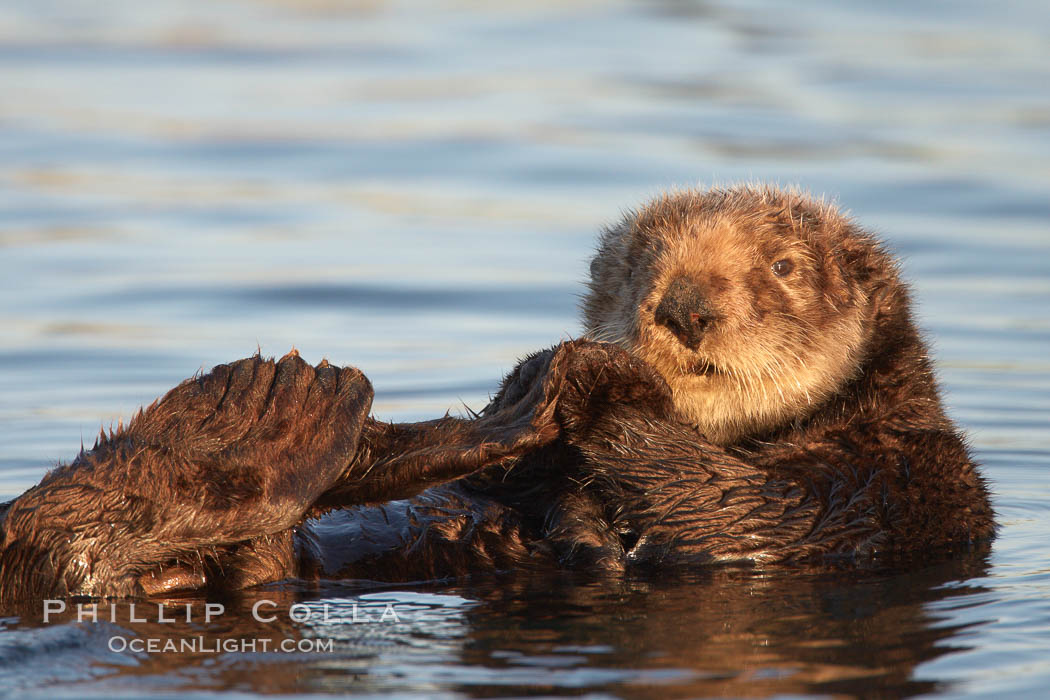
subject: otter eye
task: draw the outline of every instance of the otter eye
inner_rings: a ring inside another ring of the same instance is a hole
[[[794,265],[792,261],[788,259],[782,259],[773,263],[771,267],[773,273],[779,277],[783,277],[789,274],[794,269]]]

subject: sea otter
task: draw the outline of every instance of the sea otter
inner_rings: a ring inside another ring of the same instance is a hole
[[[294,353],[276,362],[256,357],[225,365],[185,383],[6,507],[0,556],[0,597],[149,594],[206,587],[232,589],[291,577],[414,580],[529,567],[571,567],[610,576],[736,561],[758,566],[894,559],[968,546],[995,533],[988,492],[959,432],[944,412],[927,351],[911,317],[909,295],[889,252],[838,210],[799,192],[744,186],[669,194],[628,215],[601,236],[583,306],[586,336],[525,358],[480,415],[392,425],[368,417],[373,390],[362,373],[323,363],[313,368]]]

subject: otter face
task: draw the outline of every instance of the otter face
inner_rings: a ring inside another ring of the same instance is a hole
[[[768,189],[739,188],[698,193],[686,192],[659,199],[604,233],[591,267],[590,290],[582,305],[589,338],[617,343],[654,366],[669,383],[680,418],[693,424],[712,442],[728,444],[807,416],[858,373],[867,334],[868,295],[861,276],[850,271],[856,249],[870,249],[875,244],[835,210],[798,194]]]

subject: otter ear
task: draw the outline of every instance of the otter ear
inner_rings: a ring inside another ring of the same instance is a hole
[[[868,293],[870,314],[873,319],[885,319],[895,316],[900,310],[908,308],[908,301],[905,290],[901,284],[887,278],[880,278],[870,287]]]
[[[892,288],[895,271],[889,257],[879,247],[877,243],[862,231],[851,226],[834,249],[833,257],[835,273],[839,278],[838,283],[831,286],[841,293],[848,295],[845,304],[853,301],[858,291],[867,297],[873,309],[877,307],[888,288]]]
[[[595,255],[591,260],[589,266],[589,272],[591,280],[593,281],[597,279],[601,272],[601,262],[599,256]]]
[[[909,301],[900,296],[907,293],[900,281],[897,270],[892,258],[888,255],[873,241],[860,239],[860,244],[843,251],[842,266],[867,297],[867,303],[870,315],[873,319],[895,314]]]

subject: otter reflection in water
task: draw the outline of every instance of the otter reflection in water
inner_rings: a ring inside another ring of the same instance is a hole
[[[797,567],[747,572],[736,567],[708,567],[679,574],[607,580],[546,571],[411,586],[409,592],[331,582],[305,592],[296,584],[252,589],[230,596],[181,595],[168,601],[164,616],[175,621],[159,623],[161,598],[84,601],[98,615],[76,626],[79,601],[68,601],[66,612],[52,615],[49,623],[66,623],[61,651],[50,650],[76,662],[56,680],[69,684],[71,672],[95,694],[137,688],[149,677],[153,693],[236,688],[265,694],[314,692],[462,694],[505,697],[535,694],[538,686],[550,695],[590,692],[641,698],[751,697],[808,693],[852,697],[902,697],[937,691],[952,665],[916,672],[916,667],[971,646],[983,619],[996,614],[979,606],[989,593],[980,583],[958,584],[987,574],[987,546],[977,546],[969,553],[901,571],[800,571]],[[97,657],[99,647],[121,648],[124,639],[178,645],[180,653],[137,654],[134,664],[114,664],[104,657],[106,675],[92,674],[84,660]],[[335,653],[236,655],[235,663],[222,663],[207,649],[283,649],[334,638]],[[21,621],[6,632],[8,645],[33,644],[35,627],[41,625],[40,601],[26,601]],[[205,624],[204,604],[221,598],[224,611]],[[30,665],[33,688],[53,682],[38,665]],[[401,624],[381,623],[385,602],[392,601]],[[323,622],[329,602],[334,625]],[[314,612],[307,623],[296,607]]]
[[[961,547],[991,537],[995,528],[986,490],[961,436],[943,410],[927,352],[911,317],[909,298],[893,260],[873,238],[832,208],[798,193],[744,187],[667,195],[606,231],[593,261],[584,311],[588,339],[566,342],[521,361],[480,416],[391,425],[369,418],[372,387],[359,371],[322,363],[314,368],[293,353],[276,362],[255,357],[224,365],[185,383],[7,506],[0,563],[0,594],[5,600],[33,596],[150,594],[207,587],[233,589],[296,576],[413,580],[532,567],[570,567],[610,574],[743,561],[758,565],[909,556]]]

